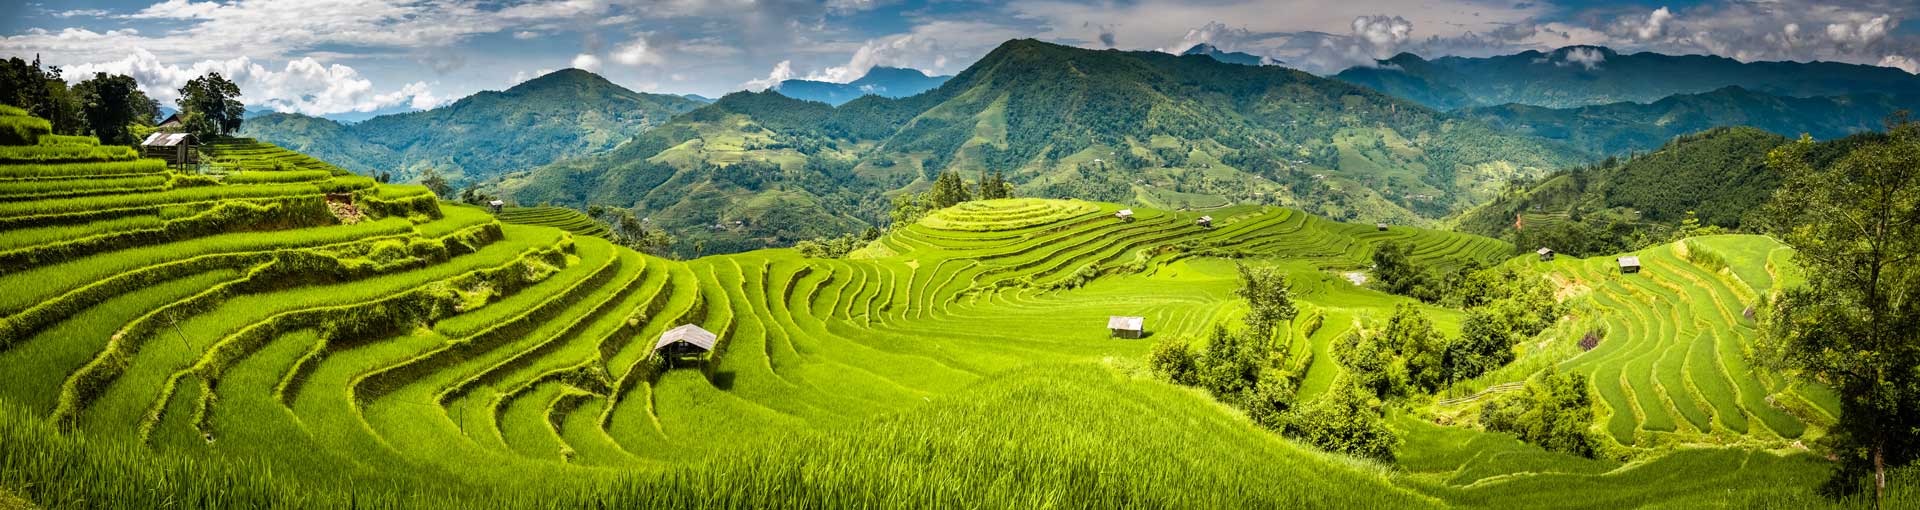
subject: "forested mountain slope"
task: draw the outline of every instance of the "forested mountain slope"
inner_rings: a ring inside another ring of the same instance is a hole
[[[500,195],[521,203],[636,205],[683,236],[706,237],[740,220],[742,230],[708,247],[774,246],[804,232],[887,222],[885,203],[872,196],[925,189],[939,172],[957,172],[967,179],[1002,171],[1023,196],[1084,198],[1177,209],[1208,209],[1239,203],[1287,205],[1340,219],[1422,224],[1483,200],[1510,177],[1534,175],[1584,159],[1579,152],[1529,136],[1513,135],[1369,90],[1282,67],[1225,64],[1203,55],[1177,56],[1156,52],[1094,51],[1027,40],[1007,42],[938,88],[907,98],[865,97],[838,107],[795,101],[773,93],[735,94],[637,137],[611,154],[554,164],[499,182]],[[793,227],[799,217],[816,223]]]
[[[1552,108],[1514,104],[1463,109],[1459,113],[1517,133],[1527,133],[1567,143],[1592,154],[1614,155],[1655,149],[1678,135],[1726,126],[1749,126],[1792,138],[1806,133],[1819,140],[1830,140],[1883,128],[1885,118],[1897,111],[1920,109],[1920,89],[1901,95],[1866,93],[1841,96],[1803,98],[1766,94],[1734,85],[1711,92],[1673,95],[1650,103],[1624,102],[1573,108]]]
[[[602,152],[676,115],[700,106],[700,102],[677,96],[640,93],[628,90],[587,71],[566,69],[535,78],[503,91],[485,91],[436,109],[377,117],[349,125],[295,114],[272,114],[248,120],[238,133],[317,155],[355,172],[367,175],[392,172],[397,182],[414,179],[430,167],[457,184],[480,181],[564,159]]]

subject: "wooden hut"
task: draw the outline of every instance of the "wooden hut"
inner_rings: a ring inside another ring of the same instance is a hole
[[[717,335],[695,324],[685,324],[662,333],[654,348],[654,352],[670,360],[696,359],[712,351],[717,341]]]
[[[1212,228],[1212,223],[1213,219],[1210,215],[1202,216],[1196,220],[1196,224],[1201,227],[1206,228]]]
[[[197,164],[197,152],[195,148],[197,140],[191,133],[176,133],[156,132],[151,134],[141,142],[140,152],[142,157],[163,159],[170,166],[184,166]]]
[[[1136,316],[1110,316],[1108,326],[1112,337],[1135,339],[1142,338],[1144,331],[1144,318]]]
[[[1618,258],[1618,263],[1622,274],[1628,274],[1637,273],[1641,270],[1641,265],[1637,256],[1624,256]]]
[[[1115,217],[1125,222],[1132,222],[1134,213],[1131,209],[1121,209],[1115,213]]]
[[[504,201],[495,199],[487,203],[491,211],[496,214],[500,213],[503,206],[504,206]]]
[[[1555,252],[1549,248],[1542,247],[1535,251],[1540,261],[1547,262],[1554,260],[1555,256]]]
[[[1376,227],[1377,231],[1388,231],[1388,224],[1384,222],[1376,223]]]

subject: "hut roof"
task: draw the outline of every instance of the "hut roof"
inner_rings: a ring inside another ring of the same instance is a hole
[[[497,206],[501,206],[505,203],[501,200],[491,200],[488,205]]]
[[[1143,330],[1144,318],[1135,316],[1110,316],[1108,324],[1108,329],[1116,330],[1137,331]]]
[[[1116,215],[1119,216],[1124,217],[1133,215],[1133,211],[1129,208],[1130,209],[1122,209],[1116,212]]]
[[[1618,258],[1618,264],[1623,267],[1631,266],[1636,267],[1640,266],[1640,262],[1637,256],[1623,256]]]
[[[685,324],[669,330],[663,333],[656,344],[655,351],[674,343],[683,341],[699,347],[704,350],[711,351],[716,344],[717,335],[694,324]]]
[[[1544,255],[1554,253],[1550,248],[1542,247],[1536,251],[1537,254]]]
[[[169,133],[157,132],[151,134],[141,142],[143,146],[156,146],[169,147],[178,146],[184,144],[191,144],[193,139],[191,133]]]
[[[1214,219],[1209,215],[1204,215],[1197,219],[1200,221],[1209,222],[1210,222]]]

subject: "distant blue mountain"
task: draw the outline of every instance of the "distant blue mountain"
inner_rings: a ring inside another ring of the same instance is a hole
[[[1256,55],[1240,52],[1225,52],[1210,44],[1203,43],[1194,46],[1183,52],[1182,55],[1201,55],[1208,56],[1220,62],[1243,65],[1257,66],[1269,63],[1266,58]]]
[[[715,99],[696,94],[684,94],[680,97],[691,100],[703,103],[710,104],[715,102]]]
[[[875,95],[893,98],[912,96],[938,87],[952,76],[929,76],[917,70],[886,67],[874,67],[862,78],[846,84],[808,80],[785,80],[775,87],[779,93],[790,98],[822,102],[837,106],[865,95]]]

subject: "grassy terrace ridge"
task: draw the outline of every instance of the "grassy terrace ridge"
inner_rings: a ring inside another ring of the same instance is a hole
[[[610,238],[611,234],[606,225],[575,209],[565,207],[544,206],[540,207],[516,207],[504,208],[496,217],[501,221],[507,223],[547,226],[561,229],[580,236]]]
[[[1234,263],[1270,265],[1289,273],[1307,320],[1296,321],[1304,401],[1324,391],[1341,370],[1328,345],[1362,322],[1384,319],[1406,299],[1355,286],[1338,273],[1364,269],[1375,246],[1390,239],[1413,243],[1413,258],[1427,265],[1527,263],[1502,241],[1434,230],[1339,223],[1286,208],[1234,206],[1210,210],[1212,229],[1194,224],[1200,214],[1137,208],[1131,223],[1115,218],[1116,203],[1022,199],[969,202],[895,230],[846,259],[808,259],[787,248],[677,261],[644,255],[587,233],[528,223],[573,221],[549,209],[515,209],[497,219],[483,209],[439,204],[419,188],[357,181],[283,150],[244,140],[212,144],[218,178],[195,186],[193,196],[109,189],[85,198],[37,198],[0,211],[0,441],[0,490],[50,508],[467,508],[1214,507],[1457,508],[1805,507],[1828,504],[1809,491],[1825,464],[1782,443],[1819,430],[1803,412],[1830,412],[1831,397],[1803,384],[1747,376],[1735,353],[1750,332],[1738,306],[1793,277],[1778,247],[1748,238],[1705,238],[1642,256],[1650,271],[1629,279],[1605,275],[1603,259],[1554,261],[1552,269],[1592,303],[1521,360],[1592,373],[1617,442],[1736,443],[1739,448],[1697,446],[1624,464],[1547,452],[1505,436],[1395,415],[1393,425],[1409,438],[1400,465],[1326,454],[1267,431],[1202,392],[1154,380],[1143,366],[1152,341],[1202,338],[1212,323],[1241,316]],[[126,175],[111,157],[48,149],[46,159],[0,165],[9,180],[110,181]],[[669,369],[650,350],[663,330],[691,322],[722,335],[717,351],[702,367]],[[1108,339],[1107,315],[1144,315],[1149,340]],[[1608,329],[1601,349],[1573,355],[1564,336],[1589,324]],[[351,193],[364,219],[350,225],[327,209],[324,193]],[[294,188],[255,172],[355,182],[354,186]],[[1422,305],[1443,332],[1457,334],[1462,312]],[[1510,369],[1462,384],[1468,389],[1524,378]],[[7,171],[24,165],[73,165],[70,172]],[[37,137],[7,149],[26,156],[41,146]],[[1780,399],[1806,404],[1792,412],[1767,412]],[[61,217],[38,213],[41,204],[64,203]],[[1727,268],[1706,270],[1707,252]]]

